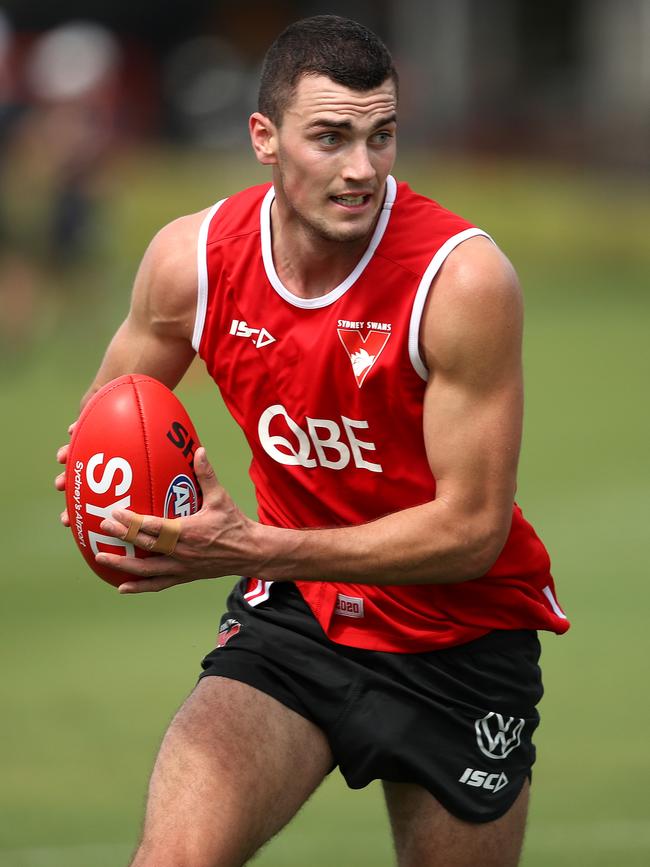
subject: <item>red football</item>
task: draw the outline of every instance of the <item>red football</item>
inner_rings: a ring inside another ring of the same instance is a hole
[[[139,513],[174,518],[186,516],[199,510],[202,495],[193,468],[194,452],[200,443],[194,427],[185,409],[172,391],[155,379],[142,375],[126,375],[109,382],[95,394],[84,408],[74,430],[66,463],[66,502],[74,539],[87,563],[102,579],[117,587],[129,577],[95,562],[95,554],[99,551],[139,557],[151,556],[133,545],[102,533],[99,524],[116,509],[129,509]]]

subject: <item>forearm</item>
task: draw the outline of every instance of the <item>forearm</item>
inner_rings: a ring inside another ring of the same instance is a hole
[[[495,528],[497,522],[486,521],[484,516],[459,516],[441,499],[395,513],[364,525],[332,529],[292,530],[258,526],[258,546],[259,567],[255,574],[268,580],[314,580],[391,585],[425,583],[455,583],[479,577],[488,570],[498,555],[505,540],[503,532]]]
[[[120,327],[108,346],[98,371],[92,383],[82,400],[82,409],[96,391],[113,379],[128,373],[139,373],[152,376],[173,389],[179,382],[194,356],[194,352],[188,341],[168,336],[159,336],[153,332],[141,332],[127,319]]]
[[[194,468],[203,494],[203,508],[196,514],[183,519],[179,540],[172,556],[141,558],[127,557],[101,552],[97,558],[102,564],[137,577],[126,580],[120,592],[151,592],[198,579],[240,574],[276,581],[308,580],[380,585],[456,583],[480,577],[492,566],[504,544],[512,519],[512,500],[504,496],[488,501],[483,497],[438,495],[437,500],[391,514],[364,525],[327,529],[288,529],[263,525],[244,515],[219,483],[202,447],[195,454]],[[149,552],[161,531],[163,518],[145,516],[133,544]],[[103,532],[124,540],[133,520],[133,512],[117,510],[101,526]]]

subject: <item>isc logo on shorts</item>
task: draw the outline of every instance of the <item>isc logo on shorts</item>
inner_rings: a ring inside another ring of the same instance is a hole
[[[486,771],[477,770],[467,767],[459,779],[460,782],[470,786],[482,788],[495,793],[507,785],[510,782],[505,773],[490,773]]]
[[[364,600],[359,597],[352,597],[341,594],[338,594],[335,609],[335,613],[341,616],[356,618],[364,618]]]

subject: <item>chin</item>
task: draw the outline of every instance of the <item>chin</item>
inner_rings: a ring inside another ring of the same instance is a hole
[[[313,227],[317,234],[321,236],[325,240],[342,243],[349,243],[358,242],[368,238],[372,232],[375,224],[375,220],[368,223],[353,225],[345,225],[326,223],[321,223]]]
[[[329,231],[327,230],[320,233],[325,240],[341,243],[352,243],[361,241],[369,236],[369,232],[356,229],[333,229]]]

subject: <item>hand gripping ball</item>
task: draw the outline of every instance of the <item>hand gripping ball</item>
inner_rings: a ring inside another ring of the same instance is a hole
[[[130,543],[104,534],[99,526],[116,509],[128,509],[139,513],[171,518],[185,517],[198,511],[201,505],[201,493],[193,468],[194,453],[200,443],[192,422],[180,401],[165,385],[146,375],[131,374],[120,377],[108,383],[95,394],[83,409],[73,434],[66,464],[66,500],[73,536],[86,562],[99,577],[116,587],[125,581],[124,574],[97,563],[94,555],[100,551],[133,557],[152,556]]]

